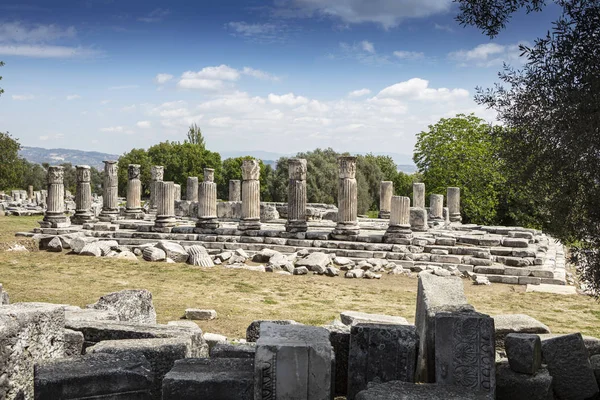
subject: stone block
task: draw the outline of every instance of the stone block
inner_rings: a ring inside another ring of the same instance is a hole
[[[197,400],[201,399],[220,400],[253,400],[254,384],[254,363],[252,359],[230,358],[215,358],[213,359],[192,359],[178,360],[173,368],[165,377],[163,381],[163,400]]]
[[[152,374],[149,362],[142,356],[130,354],[124,354],[119,356],[108,354],[92,354],[67,359],[47,360],[35,366],[33,382],[36,400],[57,399],[117,399],[150,400],[151,396]]]
[[[320,273],[324,273],[327,266],[331,263],[331,259],[329,255],[321,252],[313,252],[306,257],[298,260],[295,265],[297,267],[306,267],[310,271]]]
[[[419,231],[428,231],[427,212],[424,208],[415,207],[410,207],[410,211],[409,222],[412,230]]]
[[[185,263],[188,259],[188,254],[186,250],[179,244],[174,242],[164,241],[160,241],[155,247],[162,250],[166,252],[166,257],[169,258],[178,263]]]
[[[505,339],[505,348],[510,367],[514,371],[520,373],[532,375],[536,373],[541,367],[542,360],[541,349],[541,341],[538,335],[532,334],[509,333]]]
[[[83,350],[84,338],[81,332],[65,329],[64,332],[64,357],[73,357],[82,355]]]
[[[355,400],[490,400],[489,396],[484,393],[479,393],[461,387],[445,386],[434,384],[417,384],[398,381],[393,381],[384,383],[371,385],[367,390],[363,390],[356,396]]]
[[[453,255],[431,255],[431,258],[430,258],[432,262],[446,263],[457,264],[461,264],[462,262],[462,258],[461,256]]]
[[[455,246],[456,244],[456,239],[454,238],[438,237],[437,239],[436,237],[435,243],[436,245],[447,246]]]
[[[519,280],[519,276],[498,275],[494,275],[488,274],[490,275],[486,275],[486,276],[490,282],[496,283],[500,283],[517,285]]]
[[[507,266],[505,267],[504,268],[504,274],[514,276],[524,277],[528,277],[529,276],[531,272],[528,268],[518,267],[513,267]]]
[[[352,327],[350,338],[350,350],[348,364],[348,385],[347,400],[353,400],[360,391],[366,389],[369,382],[385,382],[398,380],[408,382],[414,382],[419,339],[414,326],[404,325],[360,324]]]
[[[214,310],[208,310],[189,308],[185,310],[185,318],[191,320],[206,320],[204,321],[211,320],[217,318],[217,312]]]
[[[334,367],[334,352],[329,340],[329,332],[323,328],[301,325],[280,325],[266,322],[261,324],[261,335],[257,342],[255,362],[254,385],[255,390],[254,395],[255,400],[329,400],[333,397]]]
[[[144,289],[140,290],[130,289],[107,294],[99,298],[97,302],[87,306],[91,309],[111,311],[116,312],[120,321],[137,323],[156,324],[156,312],[153,305],[151,292]]]
[[[595,337],[587,336],[583,336],[584,344],[590,356],[590,357],[596,355],[600,355],[600,339]],[[550,334],[538,334],[541,340],[543,341],[547,339],[565,336],[562,334]]]
[[[519,279],[519,285],[540,285],[541,283],[541,278],[525,276],[520,276]]]
[[[499,265],[495,265],[491,266],[478,266],[474,267],[474,271],[475,273],[484,274],[499,274],[501,275],[505,273],[505,269],[503,266]]]
[[[588,399],[598,394],[599,388],[595,378],[594,372],[589,361],[589,355],[584,343],[583,339],[580,333],[566,335],[542,340],[542,352],[544,361],[547,365],[548,370],[553,379],[553,389],[557,398],[566,400],[573,399]]]
[[[600,386],[600,355],[592,355],[590,358],[590,363],[597,381]]]
[[[503,362],[496,365],[496,400],[546,400],[553,399],[552,382],[552,378],[546,369],[539,370],[535,375],[523,374],[513,371],[507,362]]]
[[[550,333],[550,329],[544,324],[530,316],[523,314],[503,314],[493,316],[495,329],[496,350],[501,351],[505,349],[504,341],[507,335],[511,333],[518,333],[541,334]]]
[[[435,318],[435,382],[440,385],[448,385],[461,386],[470,390],[486,392],[493,398],[495,390],[495,356],[494,333],[494,321],[490,316],[472,311],[460,311],[458,312],[442,312],[437,314]]]
[[[249,325],[246,331],[246,338],[247,342],[256,342],[260,336],[261,330],[261,323],[268,322],[281,325],[299,325],[299,323],[293,320],[255,320]]]
[[[344,311],[340,313],[340,317],[343,324],[352,326],[358,324],[370,323],[379,324],[386,324],[409,325],[409,322],[405,318],[397,316],[393,316],[377,314],[371,314],[354,311]]]
[[[221,343],[216,343],[210,350],[210,358],[239,358],[250,359],[254,360],[256,349],[255,343],[243,343],[239,344]]]
[[[529,242],[527,239],[504,237],[502,241],[502,246],[506,247],[521,248],[526,248],[529,246]]]
[[[531,275],[534,277],[545,278],[552,278],[554,277],[554,273],[553,269],[535,268],[530,268]]]
[[[335,373],[334,396],[346,396],[348,385],[348,363],[350,347],[350,333],[351,327],[346,325],[325,325],[324,328],[328,330],[330,335],[329,338],[335,354]]]

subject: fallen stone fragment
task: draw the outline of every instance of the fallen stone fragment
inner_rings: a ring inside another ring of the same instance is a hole
[[[367,389],[358,393],[354,400],[489,400],[489,395],[487,394],[460,387],[438,385],[436,384],[418,384],[399,381],[392,381],[379,384],[374,384]]]
[[[189,256],[185,249],[179,244],[174,242],[164,241],[160,241],[155,247],[162,250],[165,252],[167,257],[171,259],[177,263],[185,263],[188,259]]]
[[[98,244],[94,242],[92,243],[87,243],[81,250],[78,254],[83,256],[87,256],[100,257],[102,253],[101,249],[98,245]]]
[[[550,329],[544,324],[530,316],[523,314],[505,314],[501,315],[496,315],[491,317],[494,319],[495,333],[496,351],[503,351],[505,347],[504,342],[505,337],[510,333],[526,333],[539,334],[550,333]]]
[[[410,325],[408,321],[404,318],[399,316],[393,316],[378,314],[372,314],[354,311],[344,311],[340,313],[341,322],[346,325],[352,326],[358,324],[387,324],[406,325]]]
[[[553,399],[552,384],[552,378],[546,369],[538,370],[535,375],[523,374],[516,372],[505,362],[496,365],[496,400],[544,400]]]
[[[126,290],[110,293],[101,297],[97,302],[87,306],[91,309],[112,311],[117,313],[120,321],[131,322],[146,324],[156,324],[156,313],[152,301],[152,293],[145,289],[139,290],[135,290]]]
[[[160,261],[165,261],[167,257],[165,251],[161,249],[159,249],[155,247],[148,247],[143,250],[143,259],[147,261],[153,262]]]
[[[47,245],[46,247],[48,252],[61,252],[63,249],[62,243],[59,237],[55,236]]]
[[[531,375],[535,374],[541,367],[542,362],[541,343],[539,336],[534,334],[529,334],[509,333],[504,340],[506,353],[511,369],[516,372]]]
[[[268,322],[275,324],[284,325],[300,325],[299,323],[293,320],[255,320],[249,325],[246,331],[246,342],[256,342],[260,336],[261,328],[261,323]]]
[[[339,270],[334,267],[328,266],[330,267],[327,267],[324,273],[327,276],[331,277],[338,276],[339,274]]]
[[[352,269],[354,270],[347,271],[345,275],[343,275],[347,278],[363,278],[365,273],[365,271],[361,269]]]
[[[133,252],[129,251],[123,251],[119,253],[118,253],[116,257],[116,258],[121,259],[133,261],[139,261],[137,257]]]
[[[296,261],[295,267],[306,267],[310,271],[320,273],[324,273],[327,266],[330,264],[331,260],[329,255],[324,253],[319,252],[315,252],[310,254],[306,257]]]
[[[187,253],[189,256],[187,259],[187,263],[191,265],[205,267],[214,267],[215,265],[212,259],[205,248],[199,245],[194,245],[187,248]]]
[[[308,268],[304,267],[296,267],[293,272],[294,275],[305,275],[309,273]]]
[[[185,318],[191,320],[212,320],[217,317],[217,313],[215,310],[205,309],[197,309],[189,308],[185,310]]]
[[[243,358],[250,359],[254,360],[256,349],[255,343],[247,343],[235,344],[225,343],[219,342],[210,348],[210,358]]]

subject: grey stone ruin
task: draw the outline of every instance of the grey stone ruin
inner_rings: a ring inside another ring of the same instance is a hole
[[[258,160],[244,160],[242,166],[242,174],[243,178],[242,187],[242,208],[241,219],[238,225],[238,230],[259,230],[261,226],[260,219],[260,183],[259,179],[260,173],[260,166]]]
[[[150,195],[150,206],[149,208],[151,212],[156,213],[157,209],[156,189],[157,183],[163,181],[164,177],[164,166],[152,166],[151,169]]]
[[[339,179],[338,184],[338,215],[337,224],[331,235],[334,240],[353,240],[359,235],[360,229],[358,224],[357,199],[356,164],[356,157],[348,156],[342,156],[338,158]]]
[[[261,324],[261,334],[257,342],[254,371],[254,400],[331,400],[333,396],[333,369],[335,357],[329,338],[329,332],[323,328],[301,325],[280,325],[267,322]]]
[[[175,189],[174,200],[177,201],[181,201],[181,185],[177,184],[174,184],[174,191]]]
[[[34,190],[32,185],[29,185],[28,188],[28,200],[29,202],[33,202],[34,198]]]
[[[133,219],[144,219],[144,214],[141,205],[141,189],[142,187],[140,177],[140,165],[136,164],[128,164],[128,179],[125,214],[126,218]]]
[[[187,179],[186,194],[186,200],[192,202],[197,202],[198,200],[198,194],[199,182],[198,177],[188,177]]]
[[[65,199],[64,180],[64,170],[62,166],[50,166],[48,169],[47,179],[48,183],[47,197],[46,201],[47,207],[43,221],[38,222],[42,228],[58,228],[69,227],[71,224],[70,219],[65,214]]]
[[[423,183],[413,183],[413,207],[421,208],[425,208],[425,184]]]
[[[175,190],[173,181],[157,181],[155,184],[155,196],[157,205],[156,216],[153,229],[157,232],[169,233],[176,223],[174,201]]]
[[[204,180],[198,186],[198,219],[196,226],[201,234],[205,230],[213,230],[219,227],[217,216],[217,185],[214,181],[214,169],[208,168],[204,168]]]
[[[412,234],[410,222],[410,200],[408,197],[398,196],[392,196],[390,203],[391,203],[390,220],[388,227],[384,236],[384,241],[387,243],[392,243],[409,245],[413,236]]]
[[[90,167],[86,165],[76,165],[76,193],[75,200],[76,206],[75,213],[71,218],[71,223],[78,225],[82,225],[85,223],[92,223],[97,221],[94,214],[91,210],[92,201],[91,188],[91,176]]]
[[[462,220],[460,209],[460,188],[456,187],[447,187],[447,205],[449,213],[449,218],[451,222],[461,222]]]
[[[239,180],[230,180],[229,183],[229,195],[228,200],[237,202],[241,201],[241,181]]]
[[[391,210],[391,200],[394,193],[393,181],[382,181],[380,184],[380,210],[378,216],[381,219],[389,219]]]
[[[307,194],[306,182],[307,170],[307,162],[305,159],[291,158],[288,161],[289,174],[288,193],[288,206],[287,204],[288,218],[286,224],[286,231],[291,232],[306,232],[307,228],[306,214]]]
[[[430,197],[429,218],[429,222],[439,223],[444,221],[443,208],[444,195],[435,194],[431,194]]]
[[[104,222],[111,222],[115,220],[119,217],[118,190],[118,174],[117,176],[118,166],[117,161],[111,160],[103,161],[105,165],[104,170],[103,193],[103,206],[98,219]]]

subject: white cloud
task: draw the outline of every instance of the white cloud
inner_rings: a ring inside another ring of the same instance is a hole
[[[170,14],[170,10],[167,9],[157,8],[145,16],[137,18],[139,19],[137,20],[148,23],[159,22],[163,20],[166,16]]]
[[[99,56],[102,52],[90,48],[61,46],[45,45],[4,45],[0,44],[0,55],[16,56],[20,56],[38,58],[74,58],[78,57],[83,58]]]
[[[278,23],[247,23],[243,21],[235,21],[225,24],[225,28],[234,36],[257,42],[282,42],[286,37],[286,32],[287,28],[283,25]]]
[[[40,24],[36,25],[27,25],[17,21],[18,22],[3,22],[0,26],[0,42],[5,43],[46,43],[65,38],[72,38],[76,36],[76,29],[72,26],[65,29],[53,24],[47,25]]]
[[[155,82],[160,85],[161,85],[173,79],[173,75],[165,73],[158,73],[155,78]]]
[[[366,88],[362,88],[364,89],[355,90],[348,93],[348,97],[354,98],[359,97],[361,97],[367,95],[371,93],[371,90],[370,90]]]
[[[101,132],[116,133],[124,133],[130,135],[134,133],[132,130],[127,128],[123,126],[109,126],[111,127],[101,128],[100,130]]]
[[[12,99],[15,100],[22,101],[31,100],[35,98],[35,96],[30,94],[24,94],[22,95],[12,95]]]
[[[136,105],[134,104],[131,105],[122,107],[121,110],[123,112],[131,112],[136,110]]]
[[[70,94],[72,95],[67,95],[66,98],[68,101],[74,100],[81,99],[81,96],[77,94]]]
[[[443,101],[453,100],[459,98],[464,98],[469,97],[469,93],[467,90],[460,88],[453,89],[441,88],[436,89],[432,88],[429,88],[429,81],[419,78],[413,78],[406,81],[402,82],[386,87],[378,93],[377,98],[398,98],[424,100]]]
[[[185,89],[198,89],[203,90],[216,91],[221,89],[225,86],[223,81],[219,80],[199,79],[193,79],[183,78],[178,82],[178,86]]]
[[[150,121],[138,121],[136,124],[137,127],[145,129],[153,127]]]
[[[373,43],[366,41],[360,41],[362,42],[350,44],[345,42],[340,42],[339,45],[341,52],[340,54],[330,54],[330,58],[335,59],[354,59],[362,63],[372,65],[379,65],[390,64],[389,56],[378,54],[375,50]]]
[[[527,60],[520,59],[521,52],[519,49],[519,44],[530,45],[526,41],[511,45],[502,45],[495,43],[491,43],[481,44],[469,50],[461,50],[449,53],[448,58],[457,62],[460,66],[474,65],[481,67],[489,67],[502,65],[504,63],[522,63]]]
[[[183,73],[182,78],[187,79],[201,79],[222,80],[235,81],[239,79],[240,73],[235,69],[223,64],[223,65],[211,67],[206,67],[201,70],[197,72],[189,71]]]
[[[449,25],[441,25],[435,22],[434,27],[437,30],[442,30],[450,33],[454,32],[454,29]]]
[[[305,104],[309,103],[309,99],[305,97],[300,96],[296,96],[292,93],[281,95],[276,95],[272,93],[268,95],[268,99],[270,103],[278,105],[282,105],[293,106]]]
[[[65,135],[62,133],[58,133],[56,134],[52,134],[39,136],[39,140],[43,141],[50,140],[59,140],[63,139]]]
[[[278,77],[270,74],[264,71],[256,69],[249,67],[244,67],[241,72],[242,74],[253,77],[258,79],[265,80],[279,81],[281,79]]]
[[[249,67],[244,67],[240,70],[224,65],[205,67],[199,71],[187,71],[182,74],[180,79],[177,84],[179,88],[190,89],[196,89],[210,91],[221,91],[225,89],[234,89],[234,82],[238,81],[242,75],[249,76],[263,80],[279,81],[280,78],[267,72]]]
[[[425,56],[423,52],[403,51],[394,51],[393,53],[396,58],[407,60],[416,60],[423,59]]]
[[[361,45],[363,51],[374,54],[375,52],[374,44],[373,43],[366,40],[364,40],[360,42],[360,46]]]

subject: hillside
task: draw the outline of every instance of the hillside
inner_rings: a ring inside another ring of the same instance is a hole
[[[45,163],[53,164],[70,163],[73,165],[89,165],[99,169],[103,169],[103,160],[116,160],[120,157],[114,154],[110,154],[91,151],[86,151],[67,149],[47,149],[36,147],[27,147],[23,146],[19,152],[20,156],[31,162],[40,164]]]

